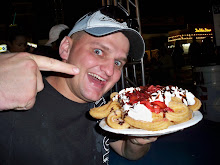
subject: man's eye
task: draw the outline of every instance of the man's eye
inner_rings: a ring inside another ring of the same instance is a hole
[[[94,49],[94,53],[98,55],[102,55],[102,50],[98,49]]]
[[[115,61],[115,65],[120,66],[122,65],[122,62],[118,61]]]

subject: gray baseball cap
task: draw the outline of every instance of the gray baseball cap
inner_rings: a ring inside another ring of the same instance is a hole
[[[101,10],[95,11],[97,12],[87,14],[77,21],[75,25],[68,35],[69,36],[70,36],[75,33],[80,31],[84,31],[94,36],[99,37],[100,37],[111,34],[115,32],[122,32],[128,39],[130,43],[130,45],[129,56],[135,60],[140,60],[144,55],[145,48],[145,44],[143,39],[139,32],[129,27],[128,28],[127,22],[120,22],[113,18],[109,16],[102,13]]]

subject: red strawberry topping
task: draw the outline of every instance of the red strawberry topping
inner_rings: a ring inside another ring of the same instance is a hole
[[[132,105],[136,103],[140,102],[140,104],[144,104],[151,112],[158,113],[162,112],[165,113],[169,111],[173,112],[173,110],[166,105],[165,102],[158,101],[150,102],[149,99],[150,98],[152,93],[156,93],[157,91],[162,89],[163,87],[158,85],[154,86],[153,85],[149,86],[142,86],[141,85],[140,90],[134,90],[133,93],[127,92],[125,95],[131,100],[127,103],[131,105]]]

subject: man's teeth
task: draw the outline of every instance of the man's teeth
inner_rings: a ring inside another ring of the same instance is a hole
[[[106,81],[106,80],[97,75],[92,73],[87,73],[90,75],[101,81]]]

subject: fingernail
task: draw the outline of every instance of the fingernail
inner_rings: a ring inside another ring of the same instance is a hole
[[[73,68],[74,73],[77,74],[79,73],[79,68]]]

